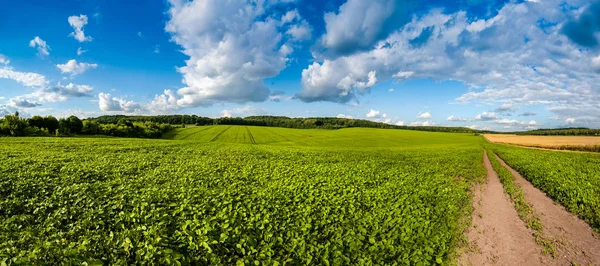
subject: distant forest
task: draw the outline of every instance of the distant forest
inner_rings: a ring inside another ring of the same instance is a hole
[[[520,135],[531,135],[554,136],[600,136],[600,129],[578,128],[559,128],[557,129],[540,129],[522,132],[515,132],[515,134]]]
[[[245,125],[258,126],[279,127],[305,129],[317,128],[324,129],[336,129],[358,127],[392,129],[401,129],[425,131],[440,132],[471,133],[486,133],[489,131],[481,131],[463,127],[414,126],[400,126],[366,120],[326,117],[300,118],[293,118],[282,116],[250,116],[243,118],[214,118],[202,117],[195,115],[172,115],[150,116],[137,116],[109,115],[90,119],[102,124],[114,124],[120,121],[125,120],[133,122],[152,122],[161,124],[182,125],[195,125],[199,126],[208,125]]]

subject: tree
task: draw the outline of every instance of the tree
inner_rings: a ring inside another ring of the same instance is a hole
[[[29,119],[28,120],[29,126],[40,128],[38,129],[46,128],[45,123],[45,119],[42,117],[38,115],[34,116]]]
[[[12,136],[25,136],[29,127],[29,125],[26,120],[23,119],[19,117],[19,113],[17,112],[16,111],[14,115],[6,115],[4,119],[2,120],[2,124],[0,124],[0,132],[4,132],[11,135]]]
[[[55,117],[51,116],[48,116],[44,118],[44,126],[51,134],[55,133],[58,128],[59,130],[59,123],[57,119]]]
[[[67,119],[69,130],[71,134],[79,134],[81,133],[83,128],[83,124],[81,120],[77,117],[72,115],[73,116],[68,117]]]

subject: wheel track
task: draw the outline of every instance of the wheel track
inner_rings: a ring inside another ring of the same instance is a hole
[[[232,127],[233,126],[230,126],[226,128],[213,137],[209,142],[213,142],[218,138],[226,131]]]
[[[252,144],[256,144],[255,140],[251,132],[247,126],[245,128],[248,134]]]
[[[205,131],[213,127],[209,126],[203,129],[188,135],[180,139],[181,140],[186,140],[193,136]]]

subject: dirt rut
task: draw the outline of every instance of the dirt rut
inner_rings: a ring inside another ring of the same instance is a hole
[[[521,186],[526,200],[535,210],[539,216],[544,227],[544,234],[551,239],[555,241],[556,259],[550,264],[559,265],[600,265],[600,239],[594,233],[593,229],[586,223],[566,210],[563,206],[556,204],[543,192],[536,188],[502,160],[497,157],[504,167],[510,170],[515,178],[515,181]]]
[[[532,233],[518,216],[513,204],[505,193],[498,177],[494,171],[486,154],[484,152],[484,165],[487,171],[487,180],[485,184],[479,185],[475,188],[473,203],[472,224],[467,233],[469,247],[458,260],[458,265],[547,265],[552,263],[552,257],[542,255],[542,248],[536,244]]]

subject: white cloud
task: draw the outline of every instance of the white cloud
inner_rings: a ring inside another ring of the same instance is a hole
[[[413,122],[409,125],[412,126],[435,126],[436,124],[435,122],[429,121],[415,121],[417,122]]]
[[[495,120],[498,118],[494,112],[483,112],[475,117],[475,120],[480,121],[488,121]]]
[[[565,124],[569,125],[572,124],[570,125],[574,124],[576,119],[574,118],[568,118],[566,119],[565,120]]]
[[[495,109],[494,108],[494,112],[503,113],[508,113],[516,111],[518,108],[512,106],[514,105],[507,103],[505,103]]]
[[[336,117],[336,118],[340,118],[353,119],[353,117],[348,115],[340,114],[339,113]]]
[[[67,85],[61,85],[59,82],[56,86],[46,87],[39,89],[34,92],[30,94],[26,95],[26,97],[31,98],[35,98],[42,102],[62,102],[66,101],[71,98],[92,97],[89,93],[93,91],[93,87],[86,85],[79,85],[71,83]]]
[[[128,101],[122,98],[117,97],[113,97],[107,93],[98,93],[99,104],[99,108],[103,111],[108,112],[124,112],[126,113],[139,112],[143,110],[141,105],[133,101]]]
[[[297,41],[301,41],[310,40],[312,37],[312,29],[309,24],[305,21],[304,21],[299,24],[295,25],[293,25],[287,30],[286,34],[290,35],[293,40]]]
[[[428,119],[432,117],[432,115],[428,112],[423,112],[425,113],[420,113],[417,117],[417,118],[422,119]]]
[[[51,49],[49,45],[42,39],[38,36],[37,36],[29,42],[29,46],[33,48],[37,47],[39,57],[40,56],[48,56]]]
[[[281,23],[284,24],[290,23],[301,19],[301,17],[297,9],[293,9],[295,10],[288,11],[285,15],[283,15],[281,19]]]
[[[321,38],[320,43],[323,47],[326,54],[333,55],[344,55],[351,54],[358,50],[370,49],[375,43],[389,34],[389,29],[398,24],[404,22],[405,19],[394,15],[400,5],[396,5],[397,1],[389,0],[373,0],[369,1],[359,0],[349,0],[340,6],[337,13],[330,12],[324,15],[326,32]]]
[[[242,117],[258,115],[262,115],[268,113],[264,109],[254,106],[248,105],[246,106],[229,110],[228,109],[221,111],[222,115],[222,117]]]
[[[138,31],[137,35],[139,36],[137,37],[143,37],[143,35],[141,31]]]
[[[80,46],[77,51],[77,55],[79,56],[84,53],[88,51],[87,50],[83,50]]]
[[[285,17],[287,24],[271,16],[265,16],[265,12],[273,3],[261,1],[251,3],[243,0],[230,1],[210,0],[202,1],[198,0],[194,1],[170,0],[169,18],[165,30],[172,35],[172,40],[182,47],[182,52],[189,57],[185,65],[177,70],[182,74],[185,87],[176,91],[179,96],[176,104],[183,107],[194,106],[206,106],[219,102],[231,102],[235,103],[260,102],[268,99],[270,93],[263,80],[276,76],[287,66],[288,60],[286,50],[283,46],[295,41],[283,34],[292,23]],[[294,21],[300,20],[294,17]]]
[[[378,111],[372,109],[364,116],[367,118],[372,118],[370,119],[379,118],[387,118],[387,114],[383,113],[381,113]]]
[[[526,122],[528,121],[522,121],[507,119],[499,119],[494,121],[495,124],[512,126],[517,127],[523,129],[535,129],[539,127],[540,125],[537,121],[533,120]]]
[[[160,52],[160,45],[156,45],[154,51],[154,53],[159,54]]]
[[[11,79],[24,85],[28,87],[38,87],[45,86],[48,82],[45,76],[36,73],[28,72],[21,72],[15,71],[10,68],[3,67],[5,68],[0,68],[0,78]]]
[[[10,101],[9,105],[16,108],[29,108],[36,107],[41,105],[40,103],[28,100],[21,97],[17,97],[17,98],[10,99]]]
[[[394,92],[394,88],[391,88],[387,91],[390,92]]]
[[[453,122],[467,122],[468,120],[469,119],[458,117],[453,116],[455,115],[451,115],[445,120]]]
[[[67,62],[68,63],[55,65],[61,70],[61,73],[69,73],[72,75],[76,75],[81,74],[85,72],[90,69],[94,69],[98,67],[98,65],[96,64],[82,63],[84,62],[77,63],[76,59],[72,59]]]
[[[400,126],[404,126],[405,125],[404,121],[397,121],[395,124],[395,125]]]
[[[180,108],[177,102],[179,98],[174,91],[170,90],[164,90],[163,94],[159,95],[155,95],[155,98],[148,104],[147,108],[150,112],[159,113],[164,113],[179,109]]]
[[[84,26],[88,23],[88,17],[85,15],[80,15],[78,16],[72,16],[68,17],[68,21],[70,25],[74,30],[74,32],[70,33],[69,36],[71,36],[75,39],[80,42],[87,42],[92,41],[92,37],[90,36],[85,36],[84,29],[83,31]]]
[[[466,127],[470,129],[476,130],[478,127],[478,126],[474,124]]]
[[[582,49],[561,32],[561,25],[569,18],[575,16],[577,11],[563,11],[563,0],[548,0],[537,2],[509,2],[503,5],[494,16],[484,20],[475,21],[463,11],[444,13],[438,9],[433,9],[428,13],[414,16],[411,21],[400,27],[386,37],[348,54],[321,57],[317,54],[314,61],[303,70],[301,96],[311,96],[307,99],[345,103],[368,91],[343,90],[336,86],[348,75],[355,80],[366,80],[369,72],[376,71],[378,83],[399,77],[402,81],[408,76],[397,73],[414,72],[407,78],[414,79],[428,78],[436,81],[451,80],[462,82],[472,89],[455,100],[461,103],[510,104],[514,109],[534,105],[544,105],[563,119],[572,118],[597,117],[593,125],[600,127],[600,112],[591,112],[600,109],[600,87],[600,76],[596,67],[599,63],[597,49]],[[354,37],[361,38],[363,31],[355,30],[354,24],[367,25],[361,15],[345,16],[339,18],[356,19],[347,23],[327,23],[327,32],[322,39],[329,43],[329,39],[340,35],[340,41],[348,33],[359,32]],[[571,3],[575,7],[584,6],[583,2]],[[545,23],[544,27],[539,27],[540,20]],[[362,1],[365,6],[371,1]],[[577,106],[588,106],[587,110]],[[348,1],[347,6],[355,1]]]
[[[600,73],[600,55],[596,57],[593,57],[592,60],[592,68],[598,73]]]
[[[415,72],[409,71],[400,71],[398,72],[392,76],[394,78],[399,81],[402,81],[408,79],[415,74]]]
[[[222,111],[221,112],[222,116],[220,117],[227,118],[231,118],[232,116],[232,115],[229,110],[224,110]]]
[[[0,64],[4,64],[6,65],[10,63],[10,59],[9,61],[8,57],[4,56],[5,55],[0,54]]]

